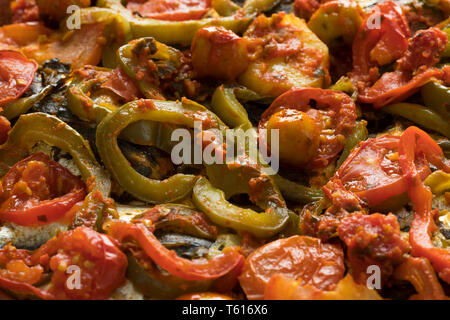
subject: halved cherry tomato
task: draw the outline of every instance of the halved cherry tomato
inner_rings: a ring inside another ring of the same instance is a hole
[[[409,234],[409,239],[412,249],[412,254],[417,257],[425,257],[430,261],[440,277],[448,283],[450,283],[450,249],[438,248],[434,246],[431,237],[432,233],[437,229],[434,219],[437,212],[432,209],[432,204],[433,196],[430,188],[425,186],[421,179],[419,179],[419,173],[415,163],[416,156],[424,155],[433,165],[450,174],[450,165],[449,161],[445,159],[443,152],[433,139],[423,131],[416,127],[410,127],[402,134],[399,145],[399,150],[400,164],[405,178],[408,182],[408,195],[414,207],[415,213]]]
[[[60,233],[57,237],[52,239],[42,246],[32,255],[32,261],[46,265],[43,261],[48,260],[48,265],[53,272],[51,283],[53,284],[48,291],[53,294],[56,299],[107,299],[113,291],[121,285],[125,280],[125,274],[127,267],[127,260],[125,254],[120,250],[116,241],[105,234],[101,234],[87,227],[80,227],[73,230]],[[66,269],[70,266],[79,266],[79,283],[71,283],[76,286],[70,286],[71,282],[68,278],[77,271]]]
[[[259,126],[260,137],[262,145],[266,143],[262,129],[271,129],[269,125],[274,116],[279,116],[281,111],[286,110],[284,117],[287,121],[291,114],[300,119],[296,124],[304,124],[304,135],[306,136],[310,126],[310,122],[314,122],[316,127],[320,130],[320,142],[318,142],[318,148],[314,153],[312,158],[306,165],[307,167],[318,168],[324,167],[331,163],[343,149],[345,144],[345,138],[349,136],[355,124],[357,116],[354,102],[349,96],[342,92],[333,90],[328,90],[317,88],[293,88],[276,99],[268,109],[263,113]],[[279,132],[280,138],[280,157],[283,162],[283,147],[288,154],[295,150],[301,150],[292,144],[299,141],[300,137],[292,139],[288,137],[285,142],[282,137],[294,135],[283,132],[299,126],[291,126],[287,127],[280,124]],[[307,141],[310,140],[310,136],[301,140]],[[306,121],[306,119],[311,119],[311,121]]]
[[[166,249],[150,230],[142,223],[134,224],[119,221],[111,221],[104,226],[109,234],[121,243],[129,237],[136,241],[147,255],[157,264],[162,268],[174,276],[188,280],[201,280],[216,279],[229,273],[241,264],[244,258],[239,252],[237,248],[225,248],[222,254],[216,256],[210,260],[202,259],[190,260],[179,257],[175,251]]]
[[[0,265],[7,267],[0,270],[0,286],[17,294],[33,295],[45,299],[105,299],[125,281],[125,274],[127,266],[127,260],[125,254],[121,252],[114,239],[86,227],[80,227],[73,230],[59,233],[57,237],[51,239],[32,254],[27,251],[8,246],[0,251]],[[42,280],[44,271],[52,270],[51,284],[44,290],[34,286]]]
[[[194,19],[192,20],[200,19],[208,11],[211,6],[211,0],[152,0],[148,1],[142,0],[131,0],[133,1],[128,1],[127,8],[134,13],[135,12],[144,17],[162,20],[178,21],[189,20]]]
[[[34,78],[38,65],[35,61],[27,59],[22,53],[10,50],[0,50],[0,104],[14,100],[20,97],[30,86]]]
[[[3,178],[2,183],[2,189],[0,195],[0,220],[7,221],[26,226],[35,225],[43,225],[63,218],[68,211],[78,202],[82,201],[86,194],[84,183],[65,168],[53,161],[46,155],[42,153],[37,153],[19,162],[11,168]]]
[[[246,259],[243,272],[239,278],[240,283],[248,299],[263,299],[265,288],[273,275],[278,274],[297,280],[303,285],[309,284],[320,290],[331,290],[343,277],[345,269],[343,259],[344,255],[340,246],[331,244],[323,244],[320,239],[303,236],[294,236],[289,238],[277,240],[269,243],[259,248]]]
[[[399,161],[398,149],[400,138],[399,136],[386,135],[373,139],[369,139],[361,143],[359,147],[354,150],[338,170],[335,176],[336,179],[340,179],[346,189],[354,193],[368,204],[372,208],[378,206],[389,199],[405,194],[408,188],[408,184],[406,180],[403,176]],[[421,180],[424,180],[431,172],[428,163],[424,157],[418,157],[415,161],[417,168],[419,168]]]

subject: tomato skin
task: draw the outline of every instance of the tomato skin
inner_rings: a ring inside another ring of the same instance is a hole
[[[127,7],[131,12],[137,12],[144,17],[162,20],[175,21],[192,20],[200,19],[208,10],[211,6],[211,0],[153,0],[147,1],[136,0],[128,2]]]
[[[107,299],[113,291],[125,282],[125,274],[127,266],[127,260],[125,255],[118,246],[116,241],[105,234],[101,234],[87,227],[80,227],[73,230],[61,233],[56,237],[50,240],[36,251],[31,258],[35,263],[39,263],[48,259],[47,265],[53,272],[51,281],[52,285],[49,290],[55,299],[90,299],[94,300],[101,299]],[[68,279],[73,272],[67,272],[67,267],[72,265],[79,267],[80,283],[80,289],[68,287]]]
[[[353,192],[364,201],[372,208],[379,206],[385,201],[391,198],[402,195],[407,191],[408,183],[403,177],[398,157],[398,148],[400,137],[396,136],[387,135],[373,139],[369,139],[361,143],[359,147],[352,152],[336,173],[335,178],[341,180],[343,184],[349,191]],[[416,163],[420,169],[420,176],[424,180],[431,172],[427,162],[423,157],[416,160]]]
[[[352,131],[357,117],[355,105],[353,101],[349,96],[342,92],[334,90],[315,88],[293,88],[288,91],[277,98],[263,114],[258,127],[260,134],[261,143],[266,143],[262,130],[267,129],[267,125],[271,116],[284,109],[294,109],[304,112],[314,118],[319,123],[324,123],[319,126],[326,132],[332,129],[333,134],[325,134],[321,133],[321,140],[318,151],[312,161],[306,165],[309,168],[320,168],[325,167],[332,162],[343,149],[345,143],[345,139]],[[312,108],[310,105],[311,101],[316,101],[316,107]]]
[[[53,161],[46,155],[42,153],[37,153],[19,162],[11,168],[3,178],[2,183],[2,189],[0,195],[0,220],[12,222],[16,224],[25,226],[42,225],[61,219],[75,204],[83,200],[86,194],[84,183],[79,179],[73,175],[65,168]]]
[[[342,279],[345,271],[344,263],[343,259],[344,255],[342,250],[339,246],[330,244],[323,244],[320,239],[304,236],[294,236],[289,238],[277,240],[267,244],[259,248],[250,255],[246,260],[243,272],[239,278],[240,283],[248,299],[253,300],[263,298],[265,289],[271,277],[276,274],[283,275],[295,279],[301,279],[303,285],[310,284],[318,289],[325,290],[330,290]]]
[[[30,86],[34,78],[38,65],[34,60],[29,60],[24,55],[19,52],[10,50],[0,50],[0,104],[15,100],[21,96]]]

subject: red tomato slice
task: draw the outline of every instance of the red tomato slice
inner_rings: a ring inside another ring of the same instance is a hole
[[[65,168],[53,161],[46,155],[42,153],[37,153],[19,162],[11,168],[3,178],[2,183],[2,189],[0,195],[0,220],[7,221],[26,226],[35,225],[43,225],[60,219],[78,202],[82,201],[86,194],[84,183]]]
[[[389,198],[400,195],[406,192],[408,188],[408,183],[404,178],[399,161],[398,148],[400,137],[396,136],[387,135],[374,139],[370,139],[361,143],[359,147],[353,151],[339,169],[334,177],[341,180],[346,189],[354,193],[371,207],[379,205]],[[421,157],[416,160],[416,164],[420,171],[421,178],[424,179],[431,173],[427,160]]]
[[[144,17],[162,20],[177,21],[201,19],[204,14],[208,11],[211,6],[211,0],[154,0],[146,1],[138,0],[128,1],[127,7],[130,11],[135,12]]]
[[[345,270],[344,261],[344,255],[342,250],[339,246],[331,244],[323,244],[320,239],[304,236],[294,236],[289,238],[277,240],[267,244],[259,248],[250,255],[246,260],[243,272],[239,278],[240,283],[248,299],[263,299],[266,286],[273,275],[278,274],[301,281],[302,285],[309,284],[320,290],[331,290],[343,278]]]
[[[57,299],[107,299],[114,290],[124,283],[127,266],[127,260],[125,255],[120,249],[116,241],[105,234],[101,234],[87,227],[80,227],[70,231],[59,233],[57,237],[50,240],[35,252],[32,256],[32,261],[49,266],[53,273],[51,281],[52,285],[49,291]],[[79,288],[73,287],[68,287],[68,279],[75,271],[68,272],[64,267],[72,265],[78,266],[80,278]],[[47,260],[48,264],[42,262]]]
[[[57,237],[51,239],[32,254],[24,250],[19,250],[11,246],[7,246],[0,251],[0,287],[10,290],[16,293],[35,296],[45,299],[108,299],[110,294],[124,282],[127,265],[127,260],[125,254],[121,252],[115,241],[107,235],[101,234],[87,227],[80,227],[73,230],[59,233]],[[46,290],[38,289],[35,285],[41,281],[45,271],[52,271],[50,285]],[[79,282],[70,281],[75,277],[77,272]]]
[[[241,264],[244,258],[236,248],[225,248],[222,254],[216,256],[210,260],[202,259],[190,260],[179,257],[175,251],[168,250],[161,243],[143,224],[133,224],[120,221],[112,221],[107,227],[107,232],[120,242],[122,242],[128,238],[134,239],[151,259],[162,268],[174,276],[188,280],[200,280],[217,279],[231,272]]]
[[[0,104],[2,104],[19,98],[30,86],[34,78],[38,65],[34,60],[29,60],[20,52],[9,50],[0,50]]]

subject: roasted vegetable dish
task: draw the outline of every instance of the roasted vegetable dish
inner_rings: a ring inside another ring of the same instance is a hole
[[[93,300],[105,299],[122,300],[165,299],[194,300],[368,300],[447,299],[450,294],[450,0],[409,0],[397,1],[351,0],[15,0],[0,2],[0,222],[0,299]]]

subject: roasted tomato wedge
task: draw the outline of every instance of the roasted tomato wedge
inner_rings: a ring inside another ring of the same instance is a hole
[[[162,20],[178,21],[189,20],[194,20],[202,18],[204,14],[208,11],[211,6],[211,0],[152,0],[148,1],[144,0],[131,0],[133,1],[128,1],[127,8],[134,13],[137,13],[144,17]]]
[[[65,168],[53,161],[46,155],[42,153],[37,153],[19,162],[11,168],[3,178],[1,186],[0,201],[0,220],[12,222],[22,226],[41,225],[46,224],[63,218],[68,211],[78,202],[82,201],[86,194],[84,183]]]
[[[80,227],[71,231],[63,232],[42,246],[32,254],[24,250],[19,250],[9,246],[0,251],[0,286],[17,294],[24,294],[37,296],[46,299],[107,299],[112,292],[124,282],[127,265],[126,257],[120,250],[115,241],[108,236],[97,232],[87,227]],[[44,272],[52,272],[50,283],[45,290],[37,287],[37,283],[44,282]]]
[[[14,100],[20,97],[30,86],[34,78],[38,65],[35,61],[27,59],[24,55],[19,52],[10,50],[0,50],[0,104]]]
[[[316,88],[293,88],[276,99],[268,109],[263,113],[259,126],[260,139],[263,144],[271,145],[271,130],[279,130],[280,161],[288,165],[297,167],[304,166],[311,168],[321,168],[330,164],[344,148],[345,140],[353,129],[357,117],[354,102],[349,96],[339,91]],[[293,150],[302,150],[302,152],[293,152]],[[267,138],[265,133],[264,129],[267,129]]]
[[[343,251],[339,246],[331,244],[323,244],[320,239],[303,236],[294,236],[289,238],[277,240],[267,244],[261,247],[251,254],[246,260],[243,272],[239,278],[241,286],[246,294],[248,299],[262,299],[267,285],[273,275],[278,274],[300,281],[302,285],[309,284],[320,290],[331,290],[343,277],[345,269],[343,258]]]
[[[361,143],[359,147],[352,152],[336,173],[335,178],[340,179],[346,189],[354,193],[372,208],[376,208],[383,204],[386,200],[397,197],[394,201],[390,203],[390,207],[401,204],[403,199],[397,196],[406,195],[408,184],[403,176],[399,161],[398,148],[400,136],[385,135],[374,139],[369,139]],[[419,169],[421,178],[424,179],[431,173],[427,160],[423,157],[419,157],[415,160],[416,164]]]

